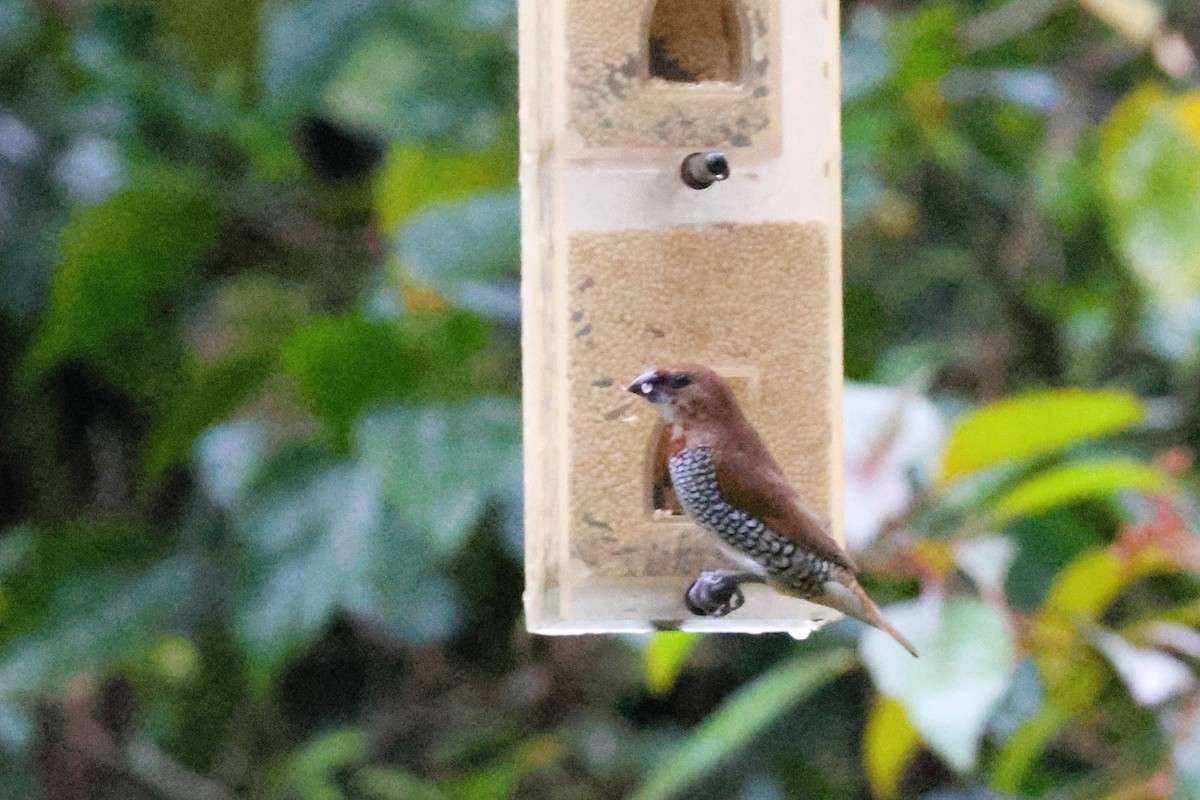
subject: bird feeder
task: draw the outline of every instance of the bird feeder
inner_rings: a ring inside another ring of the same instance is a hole
[[[683,604],[684,591],[702,571],[731,565],[712,542],[655,487],[646,456],[662,428],[655,409],[624,389],[644,368],[682,362],[702,362],[729,379],[745,411],[808,506],[831,521],[834,536],[841,542],[841,299],[838,8],[836,0],[520,0],[520,63],[527,626],[536,633],[635,632],[666,628],[701,631],[787,631],[800,638],[838,615],[827,609],[748,585],[745,606],[722,618],[696,617]]]

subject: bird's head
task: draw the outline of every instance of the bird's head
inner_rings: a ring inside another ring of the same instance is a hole
[[[731,387],[714,371],[701,365],[687,364],[678,366],[651,368],[642,373],[627,387],[627,391],[638,395],[657,406],[665,421],[680,424],[697,424],[741,415]]]

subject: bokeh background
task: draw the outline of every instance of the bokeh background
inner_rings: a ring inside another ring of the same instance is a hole
[[[0,0],[0,797],[54,800],[488,800],[492,798],[1039,798],[1200,799],[1200,494],[1192,453],[1200,441],[1200,6],[1192,0],[846,0],[843,5],[848,536],[888,612],[924,650],[919,662],[885,639],[844,622],[800,644],[782,636],[529,637],[520,621],[521,565],[515,11],[513,0]]]

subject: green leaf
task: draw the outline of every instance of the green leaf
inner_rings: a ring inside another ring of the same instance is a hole
[[[348,49],[322,88],[321,104],[345,121],[403,143],[427,142],[441,146],[487,147],[507,136],[514,117],[515,60],[509,27],[463,24],[463,16],[472,16],[466,4],[443,3],[422,8],[410,3],[385,6],[386,18],[371,26]],[[511,166],[503,166],[500,171],[511,174]]]
[[[149,567],[165,554],[162,544],[151,539],[142,528],[120,519],[111,519],[100,522],[85,519],[35,533],[27,529],[10,537],[13,560],[0,591],[0,646],[16,637],[32,633],[50,624],[65,595],[78,580],[92,580],[91,576],[133,575],[139,570]]]
[[[1172,97],[1151,85],[1130,94],[1114,109],[1102,128],[1100,154],[1100,187],[1112,238],[1134,273],[1156,301],[1168,305],[1182,303],[1200,289],[1200,227],[1194,223],[1200,216],[1200,90]]]
[[[348,54],[331,80],[325,92],[325,101],[335,114],[356,126],[381,133],[390,133],[394,139],[409,133],[414,126],[421,126],[423,118],[446,116],[447,108],[439,115],[412,113],[422,111],[418,106],[423,82],[430,68],[425,59],[425,48],[400,33],[377,27],[367,33]],[[408,112],[409,118],[404,120],[404,112]]]
[[[676,631],[660,631],[652,634],[643,651],[643,674],[647,688],[653,695],[664,695],[672,689],[691,655],[700,641],[700,635]]]
[[[1120,490],[1161,491],[1167,484],[1166,475],[1144,463],[1130,459],[1092,459],[1074,462],[1044,471],[1029,479],[1020,483],[996,502],[994,513],[997,522],[1002,524],[1018,517],[1032,515],[1085,499],[1109,495]]]
[[[313,316],[313,288],[309,285],[257,273],[244,273],[230,279],[222,280],[208,290],[197,315],[200,319],[194,325],[193,339],[197,342],[197,357],[210,364],[223,359],[276,353],[293,331]]]
[[[1051,703],[1042,707],[1010,736],[996,755],[991,776],[991,788],[1005,795],[1018,795],[1027,775],[1040,755],[1071,720]]]
[[[895,65],[892,75],[893,83],[905,89],[940,80],[961,60],[961,46],[957,32],[959,22],[955,8],[947,4],[933,4],[899,17],[889,28],[888,54]]]
[[[1200,716],[1193,715],[1187,728],[1178,735],[1174,745],[1173,762],[1176,768],[1176,786],[1170,800],[1200,800]]]
[[[0,533],[0,580],[5,579],[23,563],[32,551],[34,546],[34,535],[32,530],[26,526],[21,526],[16,528],[9,529]]]
[[[1097,620],[1133,582],[1147,576],[1177,569],[1170,561],[1158,557],[1124,559],[1107,547],[1097,547],[1080,554],[1058,574],[1030,633],[1036,645],[1033,654],[1047,690],[1048,698],[1066,712],[1075,713],[1091,706],[1105,683],[1107,674],[1090,644],[1079,635],[1080,627]]]
[[[346,431],[356,416],[369,404],[397,398],[406,386],[418,380],[422,364],[407,348],[395,328],[387,323],[364,320],[355,315],[313,321],[295,331],[283,345],[281,359],[283,370],[295,379],[298,392],[312,411],[339,432]]]
[[[818,655],[798,658],[774,668],[740,689],[707,718],[676,752],[651,774],[646,782],[629,800],[667,800],[678,795],[696,780],[719,765],[751,741],[802,699],[850,669],[855,662],[850,652],[839,650]]]
[[[307,643],[328,623],[337,604],[343,600],[353,602],[366,588],[369,543],[378,526],[381,507],[376,481],[347,464],[307,469],[280,456],[270,464],[283,478],[259,489],[248,508],[235,515],[235,526],[246,549],[248,565],[239,571],[244,579],[234,626],[248,654],[254,684],[265,688],[278,665]]]
[[[372,321],[349,315],[316,320],[297,329],[284,343],[280,358],[284,371],[295,379],[297,391],[309,408],[340,436],[346,435],[356,417],[370,405],[390,401],[462,396],[470,387],[470,359],[484,348],[487,340],[487,325],[462,310],[436,314],[410,313],[388,322]]]
[[[460,199],[483,189],[496,189],[514,185],[516,178],[516,159],[512,157],[511,148],[508,144],[480,152],[446,151],[423,147],[392,147],[375,182],[375,204],[381,228],[389,232],[405,221],[418,209],[432,203]]]
[[[167,35],[185,46],[192,62],[204,80],[209,82],[215,73],[235,67],[242,79],[248,79],[255,73],[258,44],[260,11],[266,5],[265,0],[168,0],[159,4],[158,13],[162,16]]]
[[[397,767],[380,767],[372,766],[360,770],[355,777],[353,783],[354,788],[369,800],[447,800],[447,796],[436,787],[413,774]]]
[[[52,281],[49,307],[25,366],[28,374],[35,378],[59,362],[72,357],[86,359],[119,388],[138,398],[158,398],[173,385],[180,358],[175,313],[195,275],[196,261],[214,245],[219,221],[207,181],[191,173],[165,167],[144,168],[128,187],[102,203],[78,212],[62,233],[62,258]]]
[[[448,554],[456,550],[491,500],[512,497],[521,479],[521,434],[519,406],[513,401],[487,397],[460,404],[385,408],[367,415],[358,427],[355,438],[362,462],[384,477],[384,490],[411,523],[431,534],[440,552]]]
[[[885,697],[878,697],[867,720],[863,735],[863,765],[873,796],[882,800],[890,800],[897,796],[905,768],[913,756],[920,749],[920,737],[909,721],[903,706],[896,701]]]
[[[7,530],[0,534],[0,633],[6,628],[5,621],[12,613],[21,614],[24,610],[13,606],[18,601],[8,584],[8,578],[22,567],[33,552],[35,545],[34,533],[30,528],[24,526]]]
[[[206,775],[227,752],[231,727],[241,720],[251,699],[246,678],[246,663],[243,653],[222,619],[213,616],[191,631],[189,636],[166,636],[153,650],[155,672],[176,686],[173,702],[175,711],[170,732],[161,736],[162,747],[185,766]]]
[[[268,353],[252,356],[230,359],[210,365],[195,365],[185,383],[167,404],[163,417],[148,441],[144,469],[147,478],[153,481],[169,466],[186,461],[196,439],[209,425],[231,414],[256,393],[271,373],[276,359]]]
[[[289,756],[283,767],[281,781],[285,796],[294,797],[300,800],[345,800],[346,796],[343,790],[343,777],[347,770],[367,761],[369,740],[365,732],[355,728],[348,728],[328,732],[311,741]]]
[[[1073,232],[1092,222],[1097,212],[1098,194],[1096,175],[1095,136],[1085,138],[1081,147],[1065,152],[1057,147],[1035,152],[1032,184],[1039,206],[1044,209],[1048,217],[1065,230]]]
[[[327,2],[323,0],[304,0],[300,2],[269,5],[264,21],[262,70],[265,94],[274,102],[289,108],[299,108],[310,105],[349,47],[369,28],[380,10],[386,5],[382,0],[344,0],[340,2]]]
[[[26,0],[15,2],[5,2],[0,5],[0,48],[14,48],[25,43],[27,37],[31,38],[37,32],[37,12],[33,3]]]
[[[935,595],[888,607],[884,613],[907,634],[922,655],[914,660],[886,634],[871,627],[861,640],[862,658],[882,694],[899,702],[924,740],[957,771],[966,772],[975,766],[980,738],[989,715],[1006,690],[1015,665],[1014,646],[1008,624],[994,608],[971,596],[942,597]]]
[[[368,615],[393,626],[403,635],[421,642],[441,638],[452,631],[458,616],[448,579],[432,570],[433,546],[383,497],[381,475],[354,462],[310,462],[312,453],[286,450],[264,465],[264,473],[279,477],[260,487],[232,517],[246,556],[236,573],[240,581],[234,627],[248,657],[252,686],[264,690],[280,666],[307,644],[330,622],[336,609],[344,608]]]
[[[29,754],[18,750],[11,751],[5,748],[0,748],[0,796],[17,800],[37,797],[37,790],[33,771],[29,767]]]
[[[192,338],[198,343],[194,354],[184,362],[184,378],[164,404],[148,443],[142,467],[152,481],[167,467],[187,459],[197,438],[205,428],[228,417],[261,393],[266,383],[279,374],[279,350],[292,332],[310,318],[311,300],[303,287],[264,275],[248,274],[220,282],[207,296],[193,326]]]
[[[400,261],[414,276],[455,302],[490,317],[515,320],[519,314],[519,297],[517,281],[520,255],[518,199],[516,192],[475,196],[456,206],[443,205],[431,208],[413,217],[400,234]]]
[[[1108,540],[1106,532],[1100,530],[1093,515],[1084,507],[1065,506],[1034,517],[1017,518],[1006,526],[1006,536],[1016,545],[1017,554],[1005,583],[1005,596],[1009,604],[1022,611],[1032,611],[1043,603],[1062,570],[1076,558],[1089,549],[1104,545]]]
[[[1077,619],[1095,620],[1129,584],[1136,575],[1123,560],[1106,548],[1095,548],[1081,554],[1059,573],[1044,606],[1041,616],[1044,622],[1049,620],[1074,628]]]
[[[268,453],[268,432],[264,424],[255,420],[243,419],[212,426],[198,437],[194,450],[193,467],[199,486],[213,503],[226,510],[230,510],[242,504]]]
[[[508,800],[513,797],[521,776],[520,764],[502,762],[496,765],[463,778],[443,782],[440,787],[450,800]]]
[[[1091,391],[1068,389],[1035,392],[993,403],[969,414],[957,424],[943,458],[942,479],[949,480],[1001,462],[1049,453],[1071,444],[1125,430],[1144,416],[1143,406],[1134,395],[1118,391]]]
[[[842,40],[842,100],[846,103],[851,103],[883,85],[890,76],[893,67],[883,38],[886,28],[879,24],[883,15],[869,12],[850,15],[846,21],[846,27]],[[850,125],[861,122],[861,114],[848,114],[846,122]]]
[[[139,649],[146,650],[161,632],[171,629],[199,597],[199,564],[185,556],[174,556],[133,577],[120,574],[75,575],[56,594],[49,615],[38,631],[6,643],[0,650],[0,701],[62,691],[70,678],[79,673],[101,669],[116,661],[139,657]]]
[[[356,432],[354,458],[338,461],[315,447],[286,447],[259,468],[264,479],[250,490],[221,486],[216,493],[231,502],[231,515],[246,561],[235,569],[240,582],[235,628],[250,657],[253,684],[262,689],[288,657],[313,640],[340,607],[367,615],[396,629],[401,635],[418,642],[436,641],[452,633],[458,623],[457,595],[442,566],[480,518],[488,503],[512,495],[520,476],[520,430],[518,406],[512,401],[483,398],[462,404],[378,409],[363,419]],[[207,449],[203,450],[218,462],[199,470],[203,476],[215,471],[223,448]],[[255,460],[253,447],[242,457],[233,441],[234,463]]]

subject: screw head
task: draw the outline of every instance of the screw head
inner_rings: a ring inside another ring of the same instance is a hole
[[[724,154],[718,151],[714,151],[707,154],[704,159],[705,165],[708,170],[713,176],[715,180],[723,180],[729,177],[730,173],[730,169],[728,161]]]
[[[683,160],[680,170],[680,176],[684,183],[691,188],[699,190],[709,187],[715,182],[727,179],[730,174],[730,167],[727,159],[724,154],[719,151],[711,151],[706,153],[697,152],[689,155]]]

